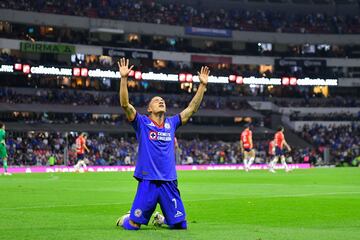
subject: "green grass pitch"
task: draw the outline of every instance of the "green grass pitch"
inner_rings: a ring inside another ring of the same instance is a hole
[[[281,239],[325,239],[360,239],[360,168],[337,168],[335,169],[318,169],[296,170],[287,174],[282,171],[272,174],[266,171],[254,171],[247,173],[243,171],[195,171],[179,172],[179,186],[188,216],[188,231],[174,231],[149,225],[136,232],[129,232],[115,226],[115,220],[129,210],[136,190],[136,183],[130,172],[108,173],[90,173],[76,174],[72,173],[24,174],[9,176],[0,176],[0,240],[31,239],[35,240],[64,239],[102,240],[153,239],[159,240],[166,239],[244,239],[260,240]]]

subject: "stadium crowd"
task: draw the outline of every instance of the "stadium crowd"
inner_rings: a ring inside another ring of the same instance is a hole
[[[213,164],[242,163],[242,158],[241,154],[239,150],[239,142],[231,142],[217,141],[201,140],[195,139],[197,140],[186,141],[188,140],[179,140],[179,145],[181,153],[182,164]],[[268,154],[269,140],[254,140],[254,148],[256,151],[256,156],[255,163],[266,163],[270,161],[270,157]],[[287,153],[287,162],[292,163],[309,162],[310,153],[310,149],[300,149],[295,147],[291,153]]]
[[[346,163],[350,164],[356,158],[360,156],[360,124],[353,124],[348,126],[347,125],[341,126],[332,126],[326,127],[321,125],[305,126],[302,132],[300,133],[302,137],[312,144],[313,144],[317,153],[322,155],[327,147],[330,149],[330,155],[334,161],[338,164]]]
[[[360,110],[357,115],[350,112],[342,112],[322,113],[311,113],[303,114],[297,111],[291,113],[290,117],[290,121],[360,121]]]
[[[10,164],[23,166],[30,165],[65,165],[64,150],[68,148],[69,158],[67,164],[72,166],[75,162],[76,158],[75,149],[76,151],[75,140],[75,136],[70,134],[66,136],[63,134],[35,133],[30,133],[25,136],[9,137],[7,140],[9,159]],[[92,165],[120,165],[125,164],[125,157],[127,162],[129,157],[134,158],[137,146],[135,141],[126,141],[108,136],[106,138],[103,136],[99,136],[88,139],[87,144],[90,151],[88,155],[88,159]],[[49,162],[51,157],[55,157],[53,164]],[[126,164],[131,164],[134,162],[129,162]]]
[[[231,42],[214,41],[204,42],[202,46],[197,46],[192,43],[191,39],[176,37],[164,37],[141,35],[138,38],[130,40],[126,39],[120,42],[107,41],[100,38],[88,37],[92,34],[87,30],[72,29],[65,27],[52,27],[53,30],[50,35],[43,31],[41,26],[24,25],[14,24],[7,30],[0,30],[0,37],[30,41],[36,41],[91,45],[104,46],[120,48],[125,48],[168,51],[175,52],[207,53],[216,54],[265,56],[290,57],[358,57],[356,46],[348,45],[313,45],[310,51],[305,51],[309,46],[300,44],[287,46],[287,51],[279,51],[271,45],[264,47],[255,43],[246,43],[247,47],[244,49],[238,49],[231,45]]]
[[[220,8],[211,10],[200,2],[195,2],[192,6],[181,3],[169,1],[143,1],[139,0],[133,1],[125,1],[107,0],[103,1],[67,0],[62,1],[48,0],[38,0],[34,1],[24,0],[20,1],[8,0],[0,1],[0,7],[21,10],[60,14],[91,17],[92,18],[107,18],[119,20],[163,24],[228,29],[247,31],[314,33],[336,33],[340,34],[349,33],[360,33],[360,21],[358,16],[333,16],[318,12],[310,14],[297,14],[264,10],[251,11],[243,9],[234,9],[227,10]]]
[[[75,126],[78,124],[92,125],[87,127],[98,125],[98,127],[113,126],[119,128],[123,128],[128,122],[128,121],[123,114],[109,114],[87,113],[64,113],[42,112],[0,112],[0,120],[9,123],[16,123],[18,126],[23,124],[30,125],[39,126],[39,124],[51,124],[70,125]],[[194,116],[188,122],[194,125],[213,126],[219,127],[228,126],[233,126],[240,127],[251,120],[252,126],[264,126],[264,124],[268,124],[269,118],[264,119],[260,117],[256,118],[240,117],[233,117],[215,116],[208,118],[201,116]]]
[[[275,104],[281,107],[328,107],[341,107],[339,108],[346,107],[356,107],[360,106],[360,102],[359,98],[348,96],[344,97],[338,96],[325,98],[321,97],[312,97],[312,98],[307,95],[304,95],[303,99],[275,99],[273,100],[274,104]]]
[[[50,113],[40,112],[0,112],[0,119],[8,123],[11,122],[22,123],[30,125],[33,124],[80,124],[86,124],[93,125],[97,124],[104,125],[121,126],[119,125],[126,122],[124,115],[114,114],[103,114],[81,113],[56,113],[48,112]]]
[[[118,94],[102,94],[98,92],[72,91],[42,89],[37,90],[35,94],[21,94],[10,88],[0,88],[0,103],[17,104],[60,104],[78,106],[119,106],[119,99]],[[249,109],[250,107],[246,100],[238,99],[231,99],[224,97],[205,97],[201,107],[207,109],[230,109],[234,110],[245,109]],[[170,108],[185,108],[189,103],[191,101],[192,95],[183,93],[182,95],[171,95],[167,94],[165,97],[167,106]],[[155,94],[143,94],[135,93],[130,95],[130,100],[135,107],[145,107],[154,95]]]
[[[9,158],[9,164],[21,166],[32,165],[65,165],[64,150],[68,148],[69,157],[67,165],[74,165],[76,159],[75,150],[76,149],[75,142],[76,135],[72,133],[68,134],[52,133],[38,133],[30,132],[26,134],[11,134],[7,139],[7,143]],[[193,139],[194,140],[178,139],[178,147],[176,151],[178,164],[223,164],[242,163],[242,160],[238,141],[230,142]],[[135,138],[127,138],[110,136],[101,134],[95,135],[91,135],[87,140],[87,145],[90,151],[86,156],[90,162],[90,165],[133,165],[137,154],[137,144]],[[257,152],[256,163],[264,163],[269,160],[267,155],[268,145],[268,141],[260,140],[262,141],[255,141],[255,148]],[[307,149],[296,149],[293,153],[288,155],[288,162],[301,162],[308,161],[308,156],[311,152]]]
[[[246,88],[239,88],[235,85],[227,84],[214,84],[208,91],[202,104],[202,108],[211,109],[223,109],[242,110],[251,108],[247,101],[270,101],[280,107],[310,107],[341,108],[356,107],[360,106],[360,101],[358,98],[349,96],[344,97],[340,96],[328,97],[318,96],[312,97],[313,93],[302,92],[294,88],[284,88],[278,93],[262,92],[264,93],[248,91]],[[99,91],[86,91],[86,88],[82,89],[77,89],[39,88],[31,93],[26,93],[22,92],[23,89],[0,87],[0,103],[19,104],[63,104],[77,106],[93,105],[94,106],[104,105],[109,106],[119,106],[119,99],[117,92]],[[147,85],[137,85],[135,88],[129,87],[130,99],[134,106],[141,107],[146,106],[147,102],[156,94],[160,94],[164,97],[169,108],[181,108],[186,107],[193,95],[179,88],[177,84],[152,82]]]

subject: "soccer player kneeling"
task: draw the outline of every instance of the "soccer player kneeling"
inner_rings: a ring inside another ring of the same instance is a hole
[[[184,207],[178,187],[177,180],[175,154],[175,146],[174,141],[177,128],[187,123],[190,117],[197,111],[199,107],[206,89],[209,73],[208,67],[202,67],[199,74],[200,84],[197,92],[187,108],[183,110],[180,114],[170,117],[165,117],[166,109],[166,105],[164,99],[158,96],[153,97],[150,101],[147,109],[149,116],[143,115],[137,112],[133,106],[129,103],[127,84],[127,78],[133,66],[129,67],[129,60],[122,58],[118,64],[121,76],[120,91],[120,104],[136,133],[137,139],[139,143],[138,156],[134,176],[138,182],[137,192],[130,212],[118,219],[117,224],[127,230],[138,230],[142,224],[147,225],[156,207],[157,203],[159,203],[164,216],[159,213],[155,213],[155,223],[159,225],[164,224],[168,225],[172,229],[187,229],[186,215]]]

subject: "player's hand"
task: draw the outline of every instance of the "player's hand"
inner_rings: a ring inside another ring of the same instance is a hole
[[[290,153],[292,149],[289,147],[288,150]]]
[[[198,72],[200,83],[204,85],[207,85],[208,81],[208,77],[210,73],[210,71],[208,67],[207,66],[203,66],[203,68],[202,66],[200,72]]]
[[[119,62],[118,61],[119,70],[121,77],[124,78],[128,77],[129,74],[134,66],[133,64],[129,69],[129,59],[121,58]]]

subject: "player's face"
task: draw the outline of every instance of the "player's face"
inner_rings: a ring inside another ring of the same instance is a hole
[[[161,98],[161,97],[155,96],[157,97],[152,98],[149,104],[148,108],[148,112],[151,113],[156,114],[161,113],[165,113],[166,111],[166,105],[164,99]]]

